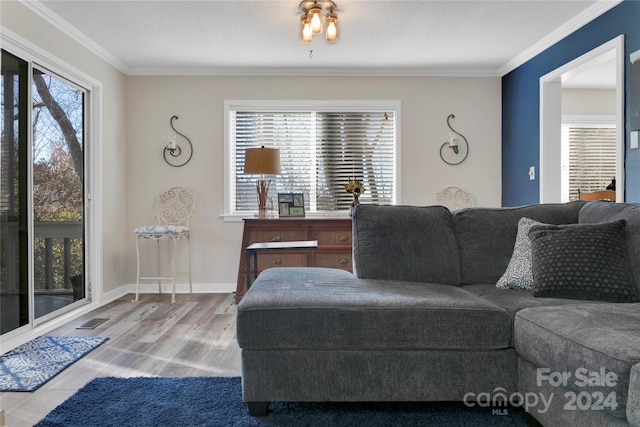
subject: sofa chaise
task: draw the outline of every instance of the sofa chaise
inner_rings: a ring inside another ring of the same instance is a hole
[[[237,306],[237,339],[241,349],[243,398],[251,415],[267,415],[269,401],[464,401],[467,405],[520,406],[543,425],[640,426],[640,205],[599,202],[574,202],[507,208],[468,208],[452,212],[441,206],[424,207],[359,205],[353,216],[353,272],[321,268],[273,268],[262,272]]]

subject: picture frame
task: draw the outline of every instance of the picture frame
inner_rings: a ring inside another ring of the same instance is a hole
[[[278,193],[278,209],[280,217],[305,217],[304,197],[304,193]]]

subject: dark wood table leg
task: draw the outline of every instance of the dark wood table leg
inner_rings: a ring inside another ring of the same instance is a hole
[[[247,249],[245,253],[246,263],[246,287],[248,291],[252,283],[251,279],[251,258],[254,254],[254,251],[248,250]]]

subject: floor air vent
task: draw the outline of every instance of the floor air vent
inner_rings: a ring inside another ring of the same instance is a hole
[[[109,320],[108,318],[95,318],[88,321],[82,325],[77,327],[76,329],[93,329],[100,325],[101,324]]]

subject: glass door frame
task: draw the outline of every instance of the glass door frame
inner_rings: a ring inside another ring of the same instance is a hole
[[[85,91],[83,156],[84,160],[84,224],[85,256],[84,267],[85,297],[49,314],[35,319],[33,298],[34,294],[33,242],[34,234],[32,188],[33,190],[33,155],[32,151],[33,131],[31,121],[32,108],[26,108],[29,116],[28,136],[29,192],[28,210],[29,238],[29,271],[28,275],[29,303],[29,323],[6,333],[0,336],[0,348],[3,352],[40,335],[66,322],[99,306],[102,299],[102,274],[103,268],[101,239],[102,231],[101,198],[94,196],[102,193],[101,164],[102,139],[101,134],[102,127],[101,123],[102,83],[35,45],[11,31],[3,29],[0,39],[2,49],[28,63],[28,94],[30,107],[32,98],[32,75],[34,66],[41,70],[45,70]]]
[[[88,112],[88,108],[90,97],[90,90],[51,70],[35,61],[29,61],[29,100],[33,102],[33,73],[39,71],[83,92],[83,140],[82,144],[83,158],[83,175],[82,180],[83,202],[82,210],[83,234],[83,272],[82,270],[84,293],[83,298],[73,301],[58,309],[54,310],[36,318],[36,309],[35,304],[36,300],[35,275],[36,270],[35,261],[35,241],[37,237],[35,232],[34,195],[34,152],[33,148],[34,140],[33,108],[29,108],[29,132],[28,137],[30,145],[28,164],[29,164],[29,203],[28,209],[29,239],[29,252],[30,268],[29,272],[30,304],[30,319],[33,325],[37,326],[45,323],[90,302],[91,296],[88,285],[87,262],[88,248],[87,241],[88,231],[86,225],[86,218],[89,210],[86,186],[88,171],[84,166],[87,162],[87,150],[90,144],[87,136],[90,126],[90,118]]]

